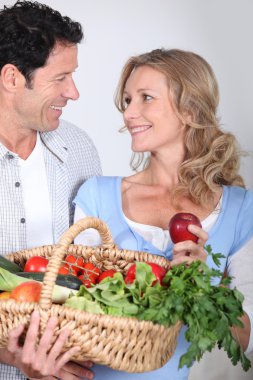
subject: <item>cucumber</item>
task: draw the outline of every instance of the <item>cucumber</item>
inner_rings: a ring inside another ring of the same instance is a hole
[[[82,285],[82,281],[78,278],[76,276],[70,275],[66,275],[58,274],[56,280],[56,284],[60,286],[66,287],[75,290],[79,290],[80,286]],[[44,277],[45,272],[17,272],[16,275],[22,277],[27,278],[33,280],[42,282]]]
[[[18,266],[18,265],[10,261],[4,257],[5,256],[0,255],[0,267],[12,273],[16,273],[22,271],[22,268]]]

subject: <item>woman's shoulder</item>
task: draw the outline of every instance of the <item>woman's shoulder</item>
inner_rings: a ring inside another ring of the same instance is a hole
[[[238,186],[224,186],[224,194],[228,197],[231,202],[237,201],[241,201],[243,203],[253,203],[253,191],[250,189],[243,188]]]
[[[84,182],[81,186],[81,188],[93,187],[96,186],[96,187],[105,186],[111,184],[115,184],[120,181],[121,181],[121,177],[117,176],[92,176]]]

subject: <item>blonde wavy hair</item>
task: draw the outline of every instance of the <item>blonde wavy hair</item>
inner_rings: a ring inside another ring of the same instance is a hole
[[[219,101],[219,91],[217,81],[211,66],[200,56],[192,52],[175,49],[168,50],[158,49],[147,53],[132,57],[128,60],[123,68],[115,97],[115,104],[119,111],[123,113],[125,109],[124,94],[125,85],[133,70],[141,66],[148,66],[164,74],[167,79],[168,86],[175,112],[185,125],[185,156],[178,173],[179,183],[173,191],[173,199],[177,199],[187,195],[195,204],[204,206],[214,199],[214,192],[218,185],[230,185],[245,186],[242,177],[238,174],[240,161],[240,155],[236,140],[233,134],[222,131],[216,114]],[[145,154],[134,153],[131,160],[131,168],[136,171],[141,167],[143,169],[149,165],[149,157],[145,159]]]

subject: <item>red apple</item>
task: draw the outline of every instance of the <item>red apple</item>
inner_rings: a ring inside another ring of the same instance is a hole
[[[182,241],[189,240],[196,242],[198,241],[198,237],[192,233],[188,230],[188,226],[191,224],[196,225],[200,227],[202,227],[201,223],[198,217],[190,213],[181,212],[174,215],[171,219],[169,223],[169,230],[171,238],[173,243],[177,243]]]

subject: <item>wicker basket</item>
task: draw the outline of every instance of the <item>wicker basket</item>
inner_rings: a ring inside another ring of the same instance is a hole
[[[148,321],[140,321],[134,318],[118,317],[107,315],[98,315],[68,308],[62,305],[52,304],[52,293],[58,270],[64,257],[70,253],[78,257],[83,257],[86,262],[92,262],[103,270],[112,269],[125,273],[130,265],[135,261],[154,262],[166,268],[169,268],[169,261],[162,257],[137,251],[121,250],[116,247],[106,224],[99,219],[88,217],[70,227],[61,238],[58,244],[21,251],[8,255],[8,259],[23,266],[28,258],[37,255],[49,258],[49,263],[45,274],[39,303],[17,302],[13,300],[0,300],[0,347],[6,347],[9,331],[22,323],[28,325],[33,310],[39,310],[41,316],[40,329],[40,337],[50,316],[56,316],[58,320],[58,325],[54,333],[54,341],[64,328],[68,327],[72,331],[63,349],[64,352],[71,347],[77,345],[81,347],[81,351],[71,359],[80,360],[88,359],[98,364],[103,364],[115,369],[130,372],[142,372],[154,370],[162,366],[170,359],[176,347],[177,337],[181,327],[180,323],[168,328]],[[98,230],[102,239],[102,245],[98,247],[90,247],[71,244],[76,236],[86,228],[94,228]]]

